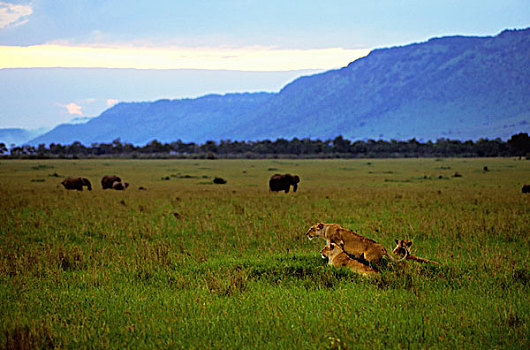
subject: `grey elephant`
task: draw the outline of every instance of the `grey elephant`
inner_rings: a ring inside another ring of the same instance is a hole
[[[65,189],[70,190],[75,190],[82,191],[85,185],[90,192],[92,188],[90,181],[87,178],[75,177],[66,177],[61,183],[64,187]]]
[[[270,191],[285,191],[285,193],[288,193],[292,184],[293,188],[293,191],[296,192],[298,187],[297,185],[300,181],[300,177],[296,175],[286,174],[282,175],[280,174],[276,174],[270,177],[269,183]]]
[[[113,187],[114,182],[120,182],[122,181],[120,177],[116,175],[106,175],[102,177],[101,182],[102,188],[103,190],[108,189],[112,189]]]

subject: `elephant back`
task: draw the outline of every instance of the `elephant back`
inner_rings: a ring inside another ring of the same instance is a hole
[[[104,175],[101,180],[101,184],[103,189],[112,189],[114,182],[120,182],[122,181],[120,177],[116,175]]]

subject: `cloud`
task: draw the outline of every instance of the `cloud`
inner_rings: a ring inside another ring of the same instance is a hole
[[[108,98],[110,99],[107,99],[106,103],[109,108],[118,103],[120,101],[116,99]]]
[[[21,25],[27,23],[28,19],[26,17],[32,14],[34,9],[29,5],[20,5],[12,4],[4,2],[0,2],[0,29],[6,27],[10,25]]]
[[[341,67],[356,59],[368,54],[369,50],[363,49],[326,48],[322,49],[282,49],[267,47],[250,47],[236,48],[202,47],[194,48],[172,47],[99,46],[73,46],[65,44],[47,44],[24,47],[18,46],[0,46],[0,68],[59,67],[79,67],[158,69],[200,69],[223,70],[258,71],[282,71],[308,69],[331,69]]]
[[[75,115],[84,116],[82,110],[82,106],[78,105],[75,103],[72,102],[68,104],[63,106],[64,107],[67,109],[68,114]]]

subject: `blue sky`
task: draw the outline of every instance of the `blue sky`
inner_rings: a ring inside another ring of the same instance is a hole
[[[213,47],[225,46],[230,47],[267,46],[291,49],[306,49],[340,47],[349,49],[396,45],[425,40],[431,37],[451,34],[482,35],[494,34],[506,28],[520,28],[530,25],[530,2],[526,0],[360,0],[332,0],[328,1],[296,0],[208,0],[181,1],[177,0],[152,1],[100,0],[77,1],[73,0],[46,0],[20,1],[0,0],[0,3],[31,7],[31,14],[24,17],[0,30],[0,45],[32,45],[48,43],[56,41],[74,44],[123,44],[135,42],[153,45],[167,45]]]
[[[525,28],[530,26],[530,0],[459,0],[369,0],[357,1],[269,0],[265,1],[243,0],[176,1],[74,0],[0,0],[0,70],[37,67],[132,68],[146,70],[175,69],[228,70],[236,73],[240,71],[289,72],[282,80],[259,79],[244,82],[241,89],[274,91],[293,78],[292,71],[324,70],[342,67],[375,48],[408,44],[446,35],[494,35],[508,28]],[[13,95],[13,87],[4,85],[0,89],[0,104],[13,106],[0,113],[0,127],[48,127],[78,116],[93,116],[107,108],[108,102],[136,99],[136,95],[120,95],[118,91],[105,91],[106,96],[83,95],[82,86],[65,87],[77,93],[70,97],[63,91],[49,97],[48,107],[42,105],[43,98],[33,100],[26,96],[24,114],[10,102],[24,97]],[[196,91],[188,94],[181,90],[173,96],[169,90],[157,91],[157,83],[151,83],[151,93],[146,92],[145,99],[162,97],[171,98],[201,95]],[[203,93],[237,91],[235,84],[224,87],[212,77],[204,77]],[[86,101],[99,100],[99,108],[90,110]],[[27,108],[39,109],[40,117],[32,115]],[[21,84],[32,82],[25,74]],[[217,88],[208,89],[209,82]],[[86,84],[98,85],[95,80]]]

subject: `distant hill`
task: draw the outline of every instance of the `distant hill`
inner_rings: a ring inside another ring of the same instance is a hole
[[[26,143],[45,131],[41,129],[28,131],[28,130],[17,128],[6,128],[4,129],[0,129],[0,143],[4,143],[8,147],[12,144],[18,145]]]
[[[206,95],[233,92],[260,92],[265,91],[278,92],[287,83],[301,76],[322,72],[322,70],[270,71],[240,71],[189,69],[136,69],[114,68],[2,68],[0,72],[0,128],[32,128],[35,123],[50,123],[53,127],[65,123],[86,123],[88,119],[98,116],[109,107],[113,100],[124,102],[155,101],[161,99],[194,98]],[[66,107],[71,103],[78,105],[82,114],[69,114]],[[75,116],[80,119],[72,120]]]
[[[240,118],[251,113],[275,96],[270,93],[245,93],[243,94],[209,95],[194,99],[170,100],[161,100],[154,102],[128,103],[119,103],[85,124],[62,124],[51,131],[33,140],[31,144],[58,142],[63,144],[78,141],[88,145],[94,142],[107,142],[119,138],[123,141],[139,144],[144,144],[154,139],[165,142],[179,140],[205,140],[223,130],[241,125],[244,120]]]
[[[278,93],[211,95],[195,99],[175,100],[163,100],[145,103],[123,103],[113,107],[85,124],[73,125],[62,125],[32,141],[33,144],[54,142],[69,143],[77,140],[87,144],[94,142],[108,142],[119,137],[123,141],[141,144],[157,139],[164,142],[178,140],[200,142],[223,139],[250,140],[300,137],[331,138],[340,135],[350,139],[435,139],[444,137],[454,139],[507,138],[517,132],[530,132],[530,29],[505,31],[494,37],[466,37],[460,36],[437,38],[418,44],[374,50],[367,56],[350,63],[347,67],[297,79],[286,86]]]

